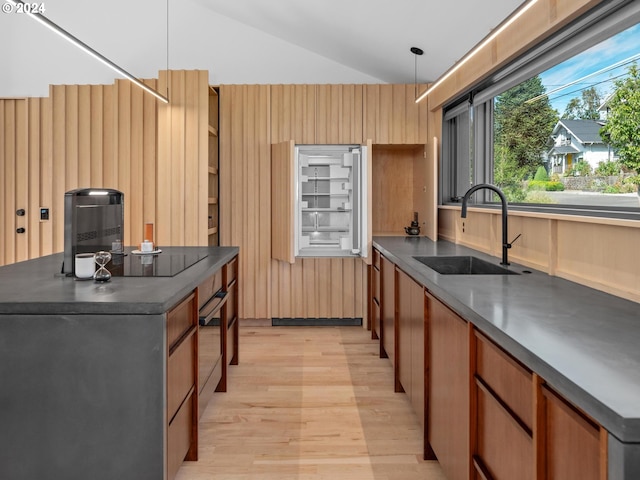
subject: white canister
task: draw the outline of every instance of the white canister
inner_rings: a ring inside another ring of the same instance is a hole
[[[80,253],[75,255],[75,267],[74,269],[76,277],[82,279],[88,279],[93,277],[95,270],[95,253]]]
[[[141,244],[141,251],[145,253],[148,253],[153,252],[154,248],[153,242],[152,242],[148,240],[144,240]]]

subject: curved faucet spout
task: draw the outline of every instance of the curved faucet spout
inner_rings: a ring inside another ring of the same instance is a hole
[[[507,251],[511,246],[508,241],[508,216],[507,199],[503,192],[497,187],[491,184],[477,184],[479,185],[472,186],[465,194],[462,200],[461,218],[466,218],[467,214],[467,204],[470,196],[478,190],[483,189],[487,189],[496,193],[500,198],[502,206],[502,265],[509,265]]]

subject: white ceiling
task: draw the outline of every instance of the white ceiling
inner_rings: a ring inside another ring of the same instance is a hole
[[[417,59],[417,76],[419,81],[433,81],[457,61],[521,4],[523,0],[323,0],[319,1],[299,0],[274,0],[267,2],[263,0],[194,0],[205,8],[315,53],[387,83],[410,83],[414,81]],[[412,45],[421,48],[425,54],[417,58],[410,51]]]
[[[204,69],[209,71],[209,81],[213,84],[343,83],[413,83],[417,60],[417,81],[433,81],[449,68],[521,4],[522,0],[319,0],[136,0],[56,0],[45,4],[47,17],[114,62],[140,78],[155,78],[162,69]],[[0,97],[47,96],[49,84],[88,84],[111,83],[118,75],[24,14],[0,14]],[[423,49],[424,55],[416,58],[409,50],[413,46]]]

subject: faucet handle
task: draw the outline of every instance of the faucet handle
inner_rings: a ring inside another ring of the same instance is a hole
[[[517,242],[516,241],[522,234],[520,233],[510,242],[506,244],[506,248],[511,248],[513,243]]]

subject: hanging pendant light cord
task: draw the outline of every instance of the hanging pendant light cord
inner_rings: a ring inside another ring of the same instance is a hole
[[[417,47],[411,47],[410,50],[411,53],[414,54],[414,80],[415,98],[417,99],[418,95],[417,74],[417,58],[424,53],[423,50]]]

